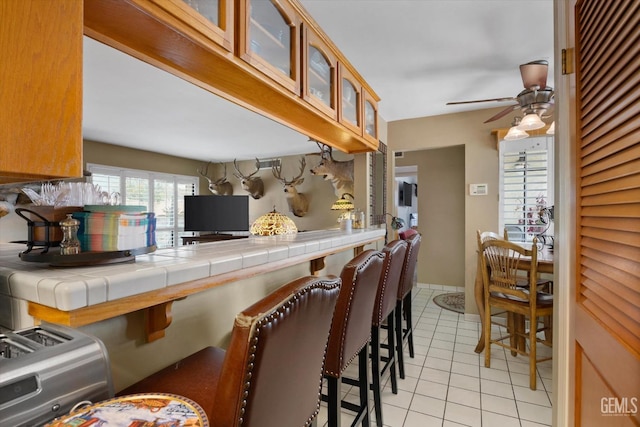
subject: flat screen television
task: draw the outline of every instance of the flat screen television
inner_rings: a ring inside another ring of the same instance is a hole
[[[184,196],[185,222],[184,231],[210,232],[215,233],[237,231],[249,231],[249,203],[248,196],[239,196],[197,195],[195,196]]]

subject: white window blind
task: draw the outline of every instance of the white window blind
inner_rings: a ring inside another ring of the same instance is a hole
[[[516,141],[500,141],[500,229],[506,229],[510,240],[524,242],[531,241],[533,237],[551,233],[550,222],[543,209],[553,206],[553,137],[533,137]]]
[[[155,213],[156,219],[156,239],[158,248],[179,246],[181,242],[180,237],[193,234],[190,232],[184,233],[184,196],[197,194],[198,188],[198,177],[167,174],[133,169],[119,168],[94,164],[87,164],[87,168],[91,173],[91,179],[93,183],[99,185],[103,191],[120,193],[120,202],[125,205],[138,205],[145,206],[147,210]]]

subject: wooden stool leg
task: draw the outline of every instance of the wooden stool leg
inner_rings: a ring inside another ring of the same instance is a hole
[[[360,406],[362,411],[364,411],[362,418],[362,427],[370,427],[369,410],[369,391],[368,368],[368,362],[369,356],[368,349],[368,345],[365,345],[359,354],[359,376]]]
[[[395,322],[394,322],[396,342],[396,350],[398,362],[399,371],[399,375],[401,379],[405,378],[404,364],[403,343],[402,320],[402,301],[398,300],[395,311]]]
[[[394,324],[395,313],[391,312],[387,318],[388,330],[387,328],[388,351],[388,357],[389,361],[388,363],[392,387],[392,394],[398,394],[397,380],[396,373],[396,356],[393,324]]]
[[[382,418],[381,386],[380,348],[380,329],[376,326],[372,326],[371,331],[371,360],[372,386],[374,397],[374,405],[376,417],[376,425],[379,427],[383,427]]]
[[[341,427],[341,383],[341,379],[327,376],[327,389],[328,423],[328,427]]]
[[[409,350],[409,354],[411,358],[415,357],[414,351],[413,336],[412,313],[412,305],[411,298],[412,294],[411,290],[404,299],[403,304],[405,312],[406,317],[406,321],[407,327],[405,335],[408,340]]]

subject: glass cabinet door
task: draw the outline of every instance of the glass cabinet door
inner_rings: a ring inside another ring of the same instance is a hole
[[[218,0],[182,0],[193,9],[199,13],[209,21],[220,28],[219,11],[219,4]]]
[[[364,110],[364,131],[363,136],[368,139],[377,143],[378,139],[377,101],[369,94],[370,93],[363,88]]]
[[[303,53],[304,83],[304,88],[303,95],[304,99],[334,119],[337,119],[337,111],[336,104],[337,92],[336,88],[337,60],[335,56],[310,27],[306,27],[304,31],[304,38],[303,42],[307,50]]]
[[[164,11],[162,18],[169,25],[189,37],[194,30],[222,47],[230,53],[233,49],[234,28],[233,23],[233,0],[150,0],[150,4],[141,3],[139,7],[152,10],[158,8]]]
[[[340,63],[339,69],[340,87],[340,91],[339,96],[340,102],[339,121],[351,129],[359,135],[362,135],[361,92],[361,87],[353,75]]]
[[[333,88],[332,73],[332,65],[320,50],[314,46],[310,45],[308,49],[309,55],[309,66],[307,70],[309,81],[309,90],[310,94],[316,97],[327,106],[333,108],[331,96]]]
[[[358,92],[354,84],[348,78],[342,78],[342,100],[343,110],[342,118],[347,121],[356,126],[359,126],[358,101]]]
[[[245,26],[244,30],[242,58],[286,87],[299,93],[299,72],[300,56],[299,51],[300,19],[295,13],[292,7],[285,2],[273,0],[246,0],[247,4]]]

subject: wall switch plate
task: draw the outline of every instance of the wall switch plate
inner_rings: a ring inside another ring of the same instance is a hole
[[[480,184],[470,184],[469,190],[469,194],[473,196],[477,196],[486,195],[488,194],[488,184],[484,183]]]

